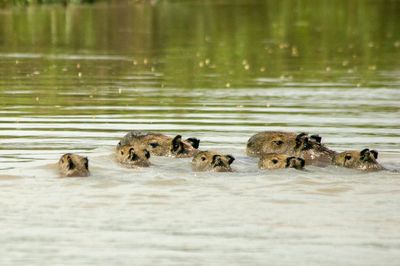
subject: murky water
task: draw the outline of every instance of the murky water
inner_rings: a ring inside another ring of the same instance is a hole
[[[0,10],[0,128],[0,265],[290,265],[398,265],[400,253],[400,59],[399,3],[394,1],[344,1],[324,2],[260,1],[172,2],[136,3],[112,1],[110,5],[104,4],[62,7],[50,6]],[[310,167],[305,171],[284,170],[259,171],[255,160],[245,157],[245,144],[250,136],[261,130],[279,130],[318,133],[329,147],[336,150],[374,148],[380,152],[379,161],[391,171],[368,173],[334,167],[322,168]],[[131,129],[136,129],[201,138],[201,149],[217,149],[235,156],[234,173],[192,173],[189,159],[151,158],[153,166],[147,169],[123,169],[113,161],[112,152],[119,138]],[[54,164],[64,152],[75,152],[89,157],[92,176],[87,178],[59,179]]]

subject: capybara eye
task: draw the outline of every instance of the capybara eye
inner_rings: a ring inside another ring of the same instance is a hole
[[[201,160],[204,161],[206,160],[206,157],[203,156],[202,158],[201,156]]]
[[[278,162],[278,160],[277,159],[273,159],[272,162],[272,163],[277,164]]]
[[[283,141],[279,140],[277,141],[272,141],[277,145],[282,145],[283,143]]]
[[[153,148],[155,148],[159,146],[159,144],[157,143],[150,143],[150,146]]]
[[[124,155],[124,153],[125,152],[121,151],[121,155]]]
[[[347,155],[345,156],[345,160],[350,160],[352,157],[353,156]]]

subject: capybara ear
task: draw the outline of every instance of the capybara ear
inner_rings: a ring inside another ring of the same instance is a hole
[[[68,156],[67,158],[68,164],[68,168],[69,170],[73,170],[75,167],[75,165],[71,158]]]
[[[235,159],[232,155],[226,155],[226,157],[228,160],[229,165],[232,164]]]
[[[375,159],[379,158],[378,157],[378,151],[374,150],[370,150],[370,154],[371,152]]]
[[[306,133],[300,133],[296,138],[296,147],[299,148],[299,147],[303,150],[311,149],[313,147],[308,138]]]
[[[86,157],[82,160],[84,160],[84,165],[87,170],[88,170],[89,166],[89,161],[87,157]]]
[[[367,148],[363,149],[360,153],[361,158],[362,157],[365,156],[366,153],[369,153],[369,149]]]
[[[288,157],[286,160],[286,167],[285,165],[286,169],[288,167],[290,167],[291,163],[291,161],[297,159],[294,157]]]
[[[220,155],[213,155],[212,160],[212,164],[214,164],[219,157],[220,159]]]
[[[197,149],[199,148],[200,140],[196,138],[188,138],[186,141],[190,143],[193,148]]]
[[[296,141],[298,141],[302,139],[303,137],[309,135],[307,133],[303,132],[299,134],[296,136]]]
[[[322,138],[318,135],[313,135],[309,137],[311,138],[310,139],[318,143],[321,143]]]
[[[177,135],[172,141],[172,151],[178,151],[180,147],[180,145],[182,141],[182,137],[181,135]]]
[[[370,158],[370,150],[366,148],[367,149],[363,149],[360,153],[360,160],[364,161],[368,161]]]
[[[298,161],[299,159],[301,163],[301,167],[304,168],[305,164],[305,160],[302,158],[298,158]]]
[[[145,149],[144,152],[146,158],[149,159],[150,157],[150,152],[149,151]]]

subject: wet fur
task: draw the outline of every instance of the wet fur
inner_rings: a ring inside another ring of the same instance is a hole
[[[87,157],[84,157],[76,154],[68,153],[63,155],[62,155],[57,164],[59,172],[62,177],[86,177],[90,175],[89,168],[89,161]]]
[[[189,138],[184,141],[180,135],[170,137],[159,133],[136,131],[131,131],[124,136],[120,141],[117,147],[137,143],[143,144],[146,148],[152,155],[159,156],[171,156],[180,158],[191,157],[198,152],[197,148],[199,147],[200,140],[193,138]]]
[[[333,164],[344,167],[349,168],[357,169],[366,171],[370,171],[383,170],[383,166],[378,163],[377,160],[378,156],[378,152],[374,150],[365,149],[361,151],[352,150],[346,151],[339,153],[335,156],[333,160]]]
[[[261,132],[254,135],[248,140],[246,151],[247,155],[253,157],[261,157],[265,154],[274,153],[285,154],[292,156],[304,158],[306,165],[310,165],[325,166],[331,164],[332,160],[336,153],[335,151],[329,149],[321,143],[321,137],[317,135],[309,135],[305,133],[298,134],[291,132],[269,131]]]
[[[191,165],[193,171],[201,171],[224,172],[232,172],[231,165],[235,159],[232,155],[225,155],[215,151],[200,151],[193,157]]]
[[[150,156],[150,152],[146,149],[145,150],[144,145],[141,145],[137,143],[132,143],[134,144],[129,144],[122,146],[118,146],[115,151],[116,157],[117,162],[121,164],[123,166],[128,168],[149,167],[151,164],[149,160]]]
[[[288,168],[303,169],[305,165],[305,161],[303,158],[291,156],[290,156],[286,154],[270,153],[262,156],[259,161],[258,165],[260,169],[279,169]]]

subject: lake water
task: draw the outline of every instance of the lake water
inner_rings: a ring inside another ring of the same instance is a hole
[[[92,5],[46,6],[0,9],[0,265],[400,265],[400,36],[400,4],[396,1],[219,1],[159,1],[147,2],[113,1]],[[379,150],[379,161],[389,170],[371,173],[333,167],[322,168],[308,167],[306,171],[285,170],[263,171],[257,169],[257,162],[245,155],[246,141],[255,133],[264,130],[277,130],[317,133],[330,148],[337,150],[372,148]],[[189,159],[151,157],[153,167],[146,169],[123,169],[113,161],[112,152],[120,137],[134,129],[200,138],[202,149],[214,149],[235,155],[234,173],[192,173]],[[92,175],[88,178],[59,178],[54,163],[67,151],[89,156]]]

